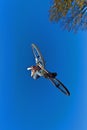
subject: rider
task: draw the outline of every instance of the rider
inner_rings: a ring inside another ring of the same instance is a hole
[[[28,68],[27,69],[27,70],[31,70],[31,77],[34,77],[32,78],[37,79],[42,76],[46,78],[55,78],[57,75],[57,73],[53,73],[46,71],[48,72],[46,72],[37,65],[36,66],[32,66]]]

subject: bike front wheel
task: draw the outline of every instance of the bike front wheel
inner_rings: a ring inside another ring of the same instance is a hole
[[[32,49],[35,59],[36,64],[40,63],[44,68],[45,66],[45,62],[43,57],[38,47],[36,46],[38,45],[32,44]]]

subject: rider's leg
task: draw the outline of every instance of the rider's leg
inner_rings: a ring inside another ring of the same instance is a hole
[[[57,75],[57,73],[53,73],[49,72],[48,73],[44,73],[44,77],[47,78],[55,78]]]

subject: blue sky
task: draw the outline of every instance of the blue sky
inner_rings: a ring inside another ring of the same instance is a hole
[[[50,0],[39,1],[41,0],[36,1],[36,0],[30,2],[26,0],[24,1],[17,0],[13,1],[9,0],[2,0],[0,6],[0,19],[1,17],[0,24],[0,58],[1,62],[0,67],[0,107],[0,130],[59,130],[86,130],[87,128],[87,100],[86,102],[87,94],[86,95],[87,87],[86,79],[87,75],[87,40],[86,36],[87,32],[78,32],[77,34],[71,33],[73,32],[62,31],[58,24],[51,23],[49,20],[49,15],[48,11],[50,6]],[[46,68],[51,71],[58,72],[58,77],[67,87],[71,93],[70,97],[65,96],[54,87],[50,82],[45,79],[41,78],[36,81],[30,77],[30,73],[26,69],[29,65],[35,64],[31,48],[31,43],[36,43],[39,47],[45,59],[46,63]]]

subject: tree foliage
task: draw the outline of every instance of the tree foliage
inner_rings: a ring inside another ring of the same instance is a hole
[[[51,6],[49,11],[50,15],[50,19],[51,21],[60,22],[63,28],[68,30],[69,31],[74,30],[72,31],[76,31],[80,29],[82,30],[86,30],[87,28],[87,1],[85,0],[53,0],[53,2]]]

